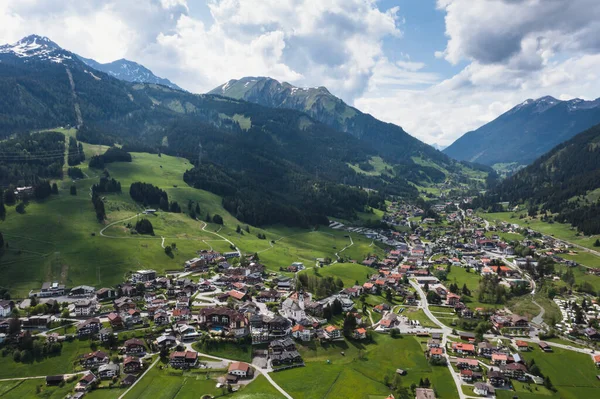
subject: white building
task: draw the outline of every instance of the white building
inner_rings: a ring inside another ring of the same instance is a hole
[[[11,313],[12,309],[12,305],[11,307],[12,302],[8,300],[0,300],[0,317],[4,317],[4,318],[8,317]]]

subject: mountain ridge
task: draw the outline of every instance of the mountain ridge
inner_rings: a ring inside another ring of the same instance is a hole
[[[522,165],[528,164],[557,145],[600,122],[600,98],[592,101],[587,101],[577,98],[565,101],[549,96],[545,96],[534,100],[528,99],[512,108],[492,121],[475,130],[466,133],[442,151],[454,159],[480,163],[491,166],[495,164],[514,163]]]
[[[136,83],[144,83],[161,84],[174,89],[183,90],[178,86],[167,79],[156,76],[152,71],[142,65],[130,60],[121,59],[108,63],[100,63],[92,59],[86,58],[66,50],[47,37],[34,34],[27,36],[12,44],[5,44],[0,46],[0,54],[13,54],[26,62],[30,60],[38,60],[43,61],[47,60],[57,63],[61,63],[78,59],[91,68],[109,75],[121,80]]]
[[[446,155],[405,132],[400,126],[382,121],[347,104],[324,87],[297,87],[285,82],[280,82],[272,78],[248,76],[240,79],[232,79],[210,91],[206,94],[243,100],[278,109],[292,109],[304,112],[316,120],[337,130],[347,133],[368,143],[381,154],[385,160],[395,164],[404,165],[408,168],[421,167],[421,173],[440,180],[438,172],[442,170],[455,171],[462,167]]]

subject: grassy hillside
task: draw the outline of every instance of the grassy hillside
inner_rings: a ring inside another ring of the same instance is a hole
[[[10,287],[13,295],[24,296],[32,289],[38,289],[43,281],[57,280],[70,286],[86,283],[97,286],[113,285],[120,282],[129,271],[141,268],[152,268],[158,271],[181,270],[185,260],[195,256],[197,250],[212,248],[219,251],[229,251],[230,244],[214,234],[215,232],[233,242],[244,252],[258,252],[261,259],[272,271],[301,260],[308,266],[313,265],[317,257],[335,257],[334,253],[350,243],[344,232],[323,228],[318,231],[281,227],[262,229],[250,227],[250,233],[238,234],[236,230],[237,224],[246,227],[222,208],[220,196],[190,187],[182,180],[183,172],[191,167],[187,160],[171,156],[142,153],[132,153],[133,162],[113,163],[107,165],[108,173],[122,184],[122,194],[104,194],[108,221],[104,225],[97,222],[89,194],[90,186],[97,182],[102,171],[88,168],[87,161],[80,166],[87,178],[74,182],[67,177],[58,183],[60,194],[52,196],[43,202],[32,202],[27,206],[25,214],[17,214],[14,206],[8,207],[6,220],[0,223],[0,228],[8,244],[0,266],[3,275],[2,286]],[[177,200],[185,212],[189,200],[200,205],[202,219],[207,214],[220,214],[224,220],[224,226],[208,224],[203,232],[204,222],[193,220],[185,213],[178,214],[161,212],[149,218],[154,226],[155,236],[131,236],[125,226],[128,222],[134,224],[143,208],[129,197],[129,185],[136,181],[152,183],[166,191],[171,201]],[[360,260],[367,253],[382,252],[363,237],[354,235],[355,244],[343,254]],[[107,147],[83,143],[86,158],[103,153]],[[175,242],[177,248],[172,257],[166,255],[161,245],[163,236],[165,246]],[[73,184],[77,187],[77,196],[69,195],[69,188]],[[267,240],[257,239],[258,232],[266,234]],[[74,131],[62,131],[67,135],[73,135]]]

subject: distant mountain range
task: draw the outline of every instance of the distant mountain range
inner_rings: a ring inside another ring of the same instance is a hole
[[[488,165],[514,163],[518,165],[527,165],[554,147],[596,124],[600,123],[600,99],[589,101],[578,99],[563,101],[547,96],[536,100],[528,99],[497,118],[474,131],[466,133],[447,148],[443,152],[453,158]]]
[[[443,151],[444,149],[448,147],[449,146],[444,145],[436,144],[438,143],[434,143],[432,144],[431,145],[431,146],[439,151]]]
[[[25,61],[32,60],[45,60],[57,63],[72,60],[74,56],[82,60],[85,64],[94,69],[108,74],[118,79],[130,82],[139,83],[146,83],[161,84],[175,89],[182,90],[181,88],[167,79],[162,78],[155,75],[148,69],[141,65],[129,60],[123,59],[103,64],[92,59],[88,59],[64,50],[56,43],[46,37],[35,35],[30,35],[13,44],[7,44],[0,46],[0,54],[13,54]]]

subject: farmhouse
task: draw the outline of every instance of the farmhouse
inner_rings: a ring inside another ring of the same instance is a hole
[[[236,382],[238,378],[247,378],[253,376],[253,370],[248,363],[242,362],[234,362],[229,365],[228,372],[229,375],[235,377],[232,379]]]

